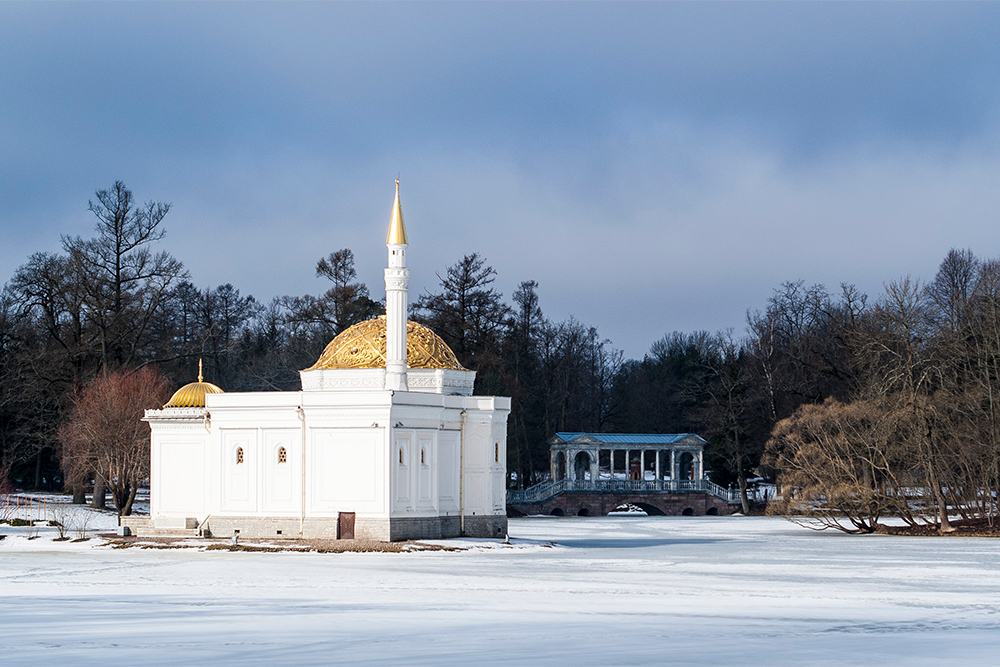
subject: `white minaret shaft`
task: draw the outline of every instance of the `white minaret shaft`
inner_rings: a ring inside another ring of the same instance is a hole
[[[397,391],[408,391],[407,376],[407,310],[409,271],[406,267],[406,257],[407,240],[399,196],[399,182],[397,178],[395,200],[386,242],[388,253],[388,267],[384,271],[386,291],[386,374],[385,389]]]

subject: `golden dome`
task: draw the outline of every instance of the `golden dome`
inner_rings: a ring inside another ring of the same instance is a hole
[[[162,407],[167,408],[184,408],[205,407],[206,403],[205,398],[206,394],[224,393],[222,389],[211,383],[203,382],[201,359],[199,361],[199,373],[197,382],[190,383],[182,387],[176,391],[168,402]]]
[[[315,364],[307,370],[332,369],[384,368],[386,363],[386,320],[384,315],[353,325],[335,337],[327,346]],[[464,370],[454,353],[440,337],[427,327],[412,321],[407,321],[407,367],[411,368]]]

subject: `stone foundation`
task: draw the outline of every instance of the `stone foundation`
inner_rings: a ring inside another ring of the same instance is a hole
[[[297,517],[218,516],[211,516],[201,525],[184,518],[159,518],[155,522],[146,517],[125,517],[122,524],[129,526],[133,534],[140,536],[156,536],[173,535],[182,536],[231,537],[238,529],[240,537],[254,539],[338,539],[338,517],[307,517],[303,522]],[[433,517],[372,518],[357,516],[355,520],[355,538],[389,542],[416,539],[438,539],[460,536],[460,521],[459,516]],[[471,537],[503,538],[507,531],[507,517],[503,515],[473,516],[465,516],[465,535]]]
[[[465,517],[465,536],[469,537],[492,538],[503,538],[507,534],[508,528],[508,521],[505,513],[504,515],[477,515]]]
[[[304,521],[297,517],[216,516],[210,516],[202,528],[206,536],[221,537],[231,537],[237,529],[240,537],[258,539],[338,539],[338,517],[306,517]],[[382,541],[390,541],[388,520],[380,518],[355,517],[355,538]]]
[[[459,516],[448,516],[446,517],[417,517],[395,518],[391,519],[391,541],[415,539],[432,539],[456,537],[461,536],[461,522]],[[506,515],[475,515],[464,517],[465,537],[502,538],[507,532],[508,524]]]

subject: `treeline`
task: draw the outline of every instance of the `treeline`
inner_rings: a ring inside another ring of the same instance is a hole
[[[717,482],[733,481],[745,492],[750,475],[778,483],[782,502],[771,509],[818,525],[853,532],[873,532],[885,516],[901,517],[909,525],[936,525],[943,533],[951,530],[949,516],[994,520],[1000,483],[1000,260],[980,260],[970,251],[951,250],[928,284],[907,277],[888,284],[873,300],[847,283],[833,296],[821,286],[788,281],[774,292],[764,310],[748,312],[746,335],[737,339],[728,333],[672,334],[655,344],[642,361],[626,362],[613,383],[624,418],[611,424],[641,431],[673,431],[692,423],[711,441],[710,462]]]
[[[97,191],[88,208],[97,220],[94,237],[63,236],[61,252],[34,254],[16,271],[0,295],[0,477],[24,488],[71,488],[78,494],[85,463],[79,438],[69,438],[65,427],[76,403],[89,399],[83,389],[119,370],[154,369],[174,388],[195,379],[202,358],[205,378],[229,391],[298,390],[298,371],[311,365],[334,336],[355,323],[384,313],[384,307],[357,278],[351,249],[338,250],[317,261],[316,274],[330,282],[323,294],[279,297],[263,304],[230,284],[213,287],[194,286],[181,261],[161,248],[169,203],[139,203],[121,181],[109,188]],[[515,407],[511,423],[512,480],[531,483],[547,465],[546,437],[556,430],[570,428],[605,429],[610,411],[610,388],[622,358],[595,330],[574,320],[556,324],[544,319],[534,281],[523,282],[508,304],[493,285],[497,273],[475,252],[444,272],[438,290],[421,295],[412,303],[410,317],[427,324],[444,337],[466,367],[477,370],[477,391],[514,396]],[[120,385],[129,376],[111,378]]]
[[[116,182],[110,189],[98,191],[88,207],[97,220],[94,237],[63,236],[61,253],[35,253],[14,274],[0,294],[0,478],[28,488],[60,488],[70,467],[61,463],[59,429],[80,390],[100,375],[118,370],[152,367],[176,387],[196,379],[199,359],[204,359],[205,377],[229,390],[270,390],[298,388],[298,370],[311,365],[330,339],[349,325],[384,311],[357,280],[350,250],[337,251],[318,262],[316,272],[331,284],[324,294],[277,298],[264,305],[230,284],[202,288],[192,284],[182,262],[160,248],[170,204],[158,202],[138,203],[122,182]]]
[[[979,260],[968,251],[951,251],[930,284],[903,278],[873,300],[847,284],[835,295],[800,281],[781,284],[761,311],[748,311],[746,333],[671,333],[656,341],[641,360],[628,360],[593,328],[573,319],[555,323],[544,315],[536,281],[522,281],[507,301],[495,287],[496,273],[478,253],[467,255],[440,275],[440,285],[411,301],[410,317],[431,326],[452,348],[464,366],[477,371],[476,391],[512,397],[508,436],[509,484],[525,487],[547,476],[549,436],[558,431],[698,432],[711,442],[707,467],[716,483],[739,486],[748,510],[752,480],[763,478],[780,483],[785,501],[821,521],[869,531],[885,513],[899,514],[914,522],[937,521],[947,530],[946,506],[969,516],[993,515],[1000,476],[1000,367],[1000,262]],[[81,388],[106,371],[153,367],[175,387],[195,379],[199,359],[204,359],[206,378],[229,391],[299,389],[298,371],[312,364],[332,337],[349,326],[384,312],[384,307],[357,278],[351,250],[338,250],[317,262],[316,274],[330,281],[324,294],[279,297],[264,305],[231,285],[203,288],[193,285],[181,262],[160,249],[168,203],[138,204],[120,181],[89,203],[98,223],[94,238],[63,237],[61,253],[37,253],[18,269],[0,296],[0,475],[26,487],[69,485],[59,458],[59,429]]]

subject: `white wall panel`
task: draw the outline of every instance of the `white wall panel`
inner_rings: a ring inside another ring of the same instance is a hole
[[[222,435],[222,464],[223,475],[222,512],[257,512],[257,461],[258,451],[256,439],[258,431],[247,429],[245,430],[223,430]],[[241,448],[243,452],[242,462],[239,462],[238,453]]]
[[[439,436],[438,457],[439,508],[443,511],[458,509],[459,449],[458,432],[441,432]]]
[[[413,468],[413,453],[412,440],[410,436],[397,433],[394,438],[394,452],[395,462],[394,466],[395,472],[394,477],[395,491],[393,495],[393,506],[395,511],[406,511],[410,506],[411,472]]]
[[[158,442],[157,483],[155,487],[158,493],[157,512],[162,513],[195,517],[201,515],[205,508],[205,447],[203,439],[198,440],[166,440]]]
[[[300,483],[301,431],[286,429],[266,429],[262,432],[263,438],[264,510],[275,512],[294,512],[298,510],[301,501],[299,487]],[[286,454],[284,462],[280,461],[282,448]]]
[[[309,459],[314,462],[310,479],[312,507],[316,512],[350,511],[376,513],[386,512],[384,500],[386,470],[383,441],[384,431],[380,429],[313,429],[311,433],[312,453]]]
[[[434,444],[432,436],[421,433],[417,438],[419,451],[417,464],[418,468],[418,485],[419,491],[417,497],[419,507],[425,509],[434,507],[433,496],[433,471],[436,464],[435,458]]]

